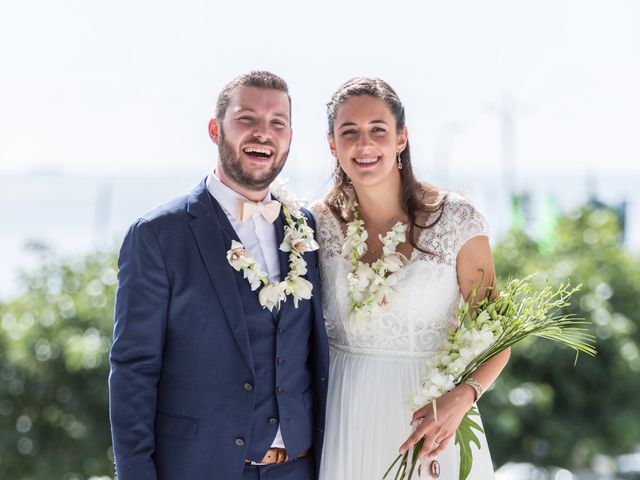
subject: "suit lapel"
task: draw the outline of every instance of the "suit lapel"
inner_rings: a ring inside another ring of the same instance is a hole
[[[280,280],[282,281],[287,275],[289,271],[289,252],[284,252],[279,248],[284,238],[284,230],[286,223],[283,212],[281,212],[274,222],[275,233],[276,237],[276,247],[278,250],[278,254],[280,273]]]
[[[253,370],[253,362],[250,347],[247,326],[243,314],[241,297],[238,290],[234,271],[226,259],[226,252],[230,247],[232,238],[239,241],[238,237],[221,207],[209,194],[203,181],[190,195],[188,210],[193,217],[189,223],[210,279],[224,312],[231,331],[239,347],[249,366]]]

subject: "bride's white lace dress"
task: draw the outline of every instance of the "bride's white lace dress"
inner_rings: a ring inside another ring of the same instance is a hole
[[[440,219],[434,227],[422,231],[418,242],[422,248],[437,255],[428,255],[414,249],[408,264],[396,273],[395,294],[384,308],[381,322],[370,325],[364,333],[352,334],[345,325],[350,313],[347,282],[351,263],[340,255],[344,237],[340,223],[322,202],[315,203],[311,209],[316,221],[316,237],[320,245],[319,255],[323,294],[323,308],[330,346],[330,372],[324,446],[320,472],[320,480],[379,480],[396,455],[399,447],[412,431],[407,400],[414,393],[425,370],[426,359],[436,351],[446,336],[461,298],[456,273],[456,256],[462,245],[473,236],[488,235],[488,227],[484,219],[467,200],[457,194],[449,194]],[[484,435],[480,435],[481,451],[474,450],[474,464],[469,479],[485,480],[494,478],[490,454]],[[441,467],[440,480],[458,480],[459,450],[452,439],[446,449],[438,457]]]

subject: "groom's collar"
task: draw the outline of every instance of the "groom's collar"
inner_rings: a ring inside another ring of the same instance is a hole
[[[215,199],[225,211],[226,213],[231,215],[235,220],[239,222],[238,205],[239,201],[248,201],[248,199],[223,183],[217,176],[213,170],[207,177],[205,182],[207,190]],[[265,203],[271,199],[270,191],[269,190],[261,202]]]

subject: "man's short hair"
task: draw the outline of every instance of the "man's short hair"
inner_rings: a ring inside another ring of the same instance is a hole
[[[222,122],[226,113],[227,108],[231,98],[237,89],[242,86],[278,90],[286,93],[289,101],[289,113],[291,117],[291,100],[288,89],[287,83],[280,77],[268,71],[250,71],[252,72],[238,76],[226,85],[220,93],[217,100],[215,113],[215,117],[218,122]]]

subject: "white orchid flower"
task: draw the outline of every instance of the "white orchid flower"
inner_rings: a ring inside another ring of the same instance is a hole
[[[306,263],[301,257],[293,256],[291,257],[289,266],[290,268],[290,276],[304,276],[307,272],[307,268]]]
[[[297,308],[299,300],[304,299],[311,299],[313,286],[309,281],[301,277],[297,277],[287,283],[287,288],[286,293],[291,295],[294,303],[295,308]]]
[[[279,309],[281,302],[286,300],[285,287],[281,281],[277,283],[272,283],[264,286],[259,293],[259,301],[261,305],[271,311],[275,308]]]
[[[227,252],[227,259],[229,263],[236,271],[240,271],[245,260],[246,252],[244,246],[239,242],[235,240],[232,240],[231,247]]]
[[[249,281],[252,292],[256,290],[260,287],[260,285],[268,283],[268,279],[265,275],[261,275],[261,273],[255,270],[251,269],[245,269],[243,272],[243,276]]]

